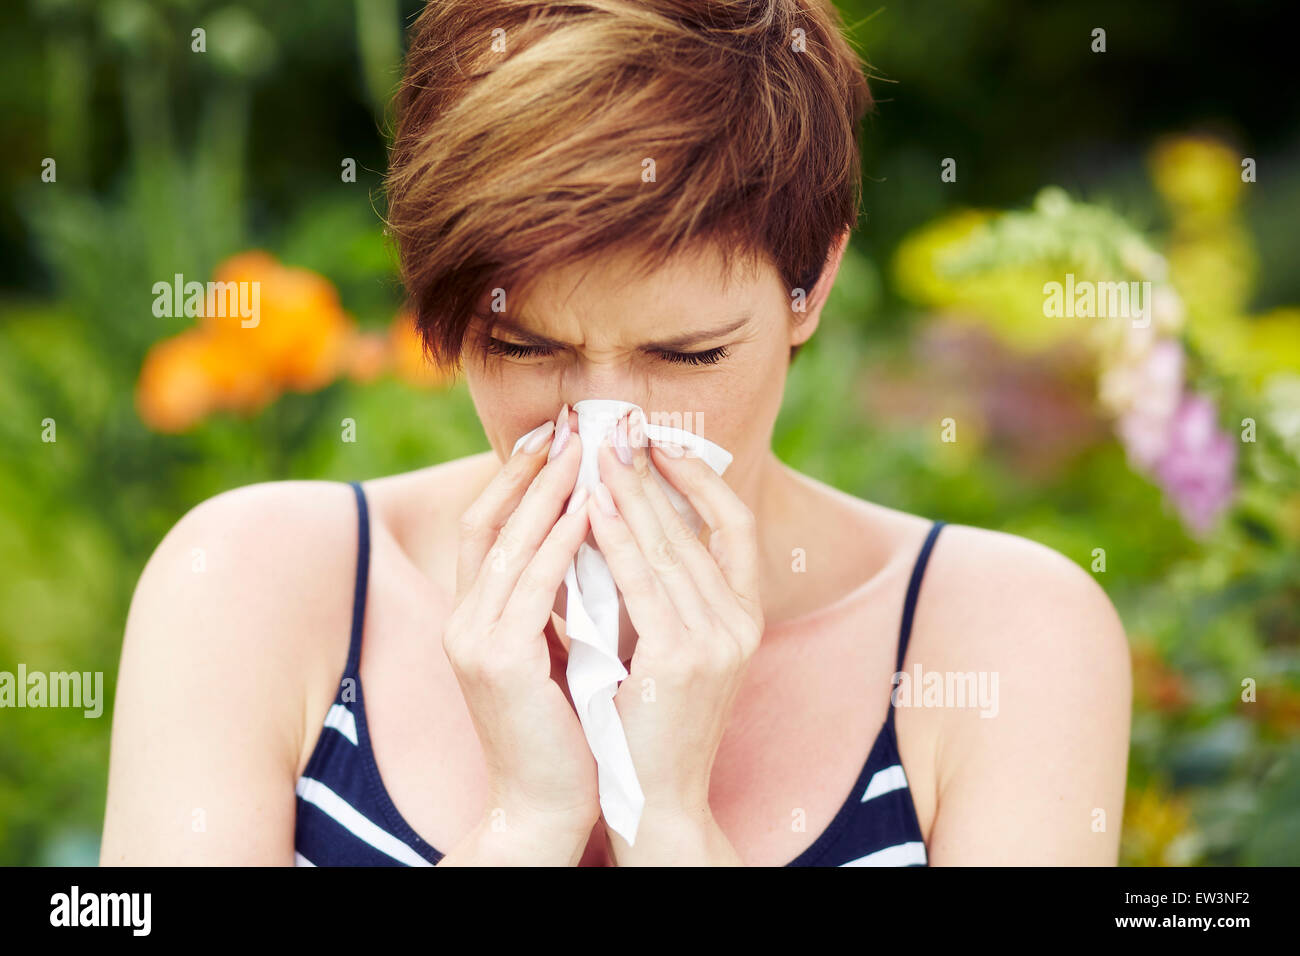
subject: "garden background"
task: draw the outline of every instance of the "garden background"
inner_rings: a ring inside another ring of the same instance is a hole
[[[1121,612],[1133,647],[1135,708],[1121,862],[1128,864],[1294,864],[1300,861],[1300,276],[1296,266],[1300,181],[1300,98],[1282,4],[911,0],[892,6],[844,0],[838,6],[871,70],[878,107],[863,129],[864,212],[821,328],[794,363],[774,445],[785,462],[853,494],[914,513],[1023,535],[1056,548],[1095,574]],[[430,375],[403,314],[392,254],[381,227],[387,99],[398,76],[403,24],[420,5],[396,0],[213,3],[202,0],[29,0],[0,7],[0,178],[0,670],[104,671],[107,705],[98,720],[70,710],[0,709],[0,864],[96,863],[104,804],[113,687],[126,611],[142,565],[170,526],[198,501],[239,485],[282,478],[362,479],[426,466],[487,448],[465,388]],[[153,284],[176,275],[261,281],[260,328],[153,314]],[[1151,282],[1151,325],[1044,316],[1043,284],[1066,277]],[[341,419],[357,421],[356,442],[339,441]],[[941,440],[950,417],[958,440]]]

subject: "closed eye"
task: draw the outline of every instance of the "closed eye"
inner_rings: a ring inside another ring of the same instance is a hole
[[[700,352],[689,353],[654,350],[653,354],[665,361],[677,364],[686,364],[699,366],[716,364],[728,355],[726,346],[721,346]],[[546,347],[524,345],[512,343],[489,337],[486,346],[489,353],[515,358],[544,357],[553,354],[554,350]]]

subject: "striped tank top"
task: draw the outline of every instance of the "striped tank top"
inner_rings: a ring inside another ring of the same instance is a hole
[[[305,866],[433,866],[444,856],[412,829],[394,805],[382,781],[369,738],[359,666],[369,567],[369,524],[367,503],[359,482],[352,482],[359,514],[358,550],[349,653],[340,685],[313,752],[296,785],[295,865]],[[926,849],[898,750],[892,705],[851,791],[825,831],[787,866],[925,866],[928,862]],[[901,673],[923,572],[943,521],[935,521],[931,527],[912,570],[902,614],[895,672]]]

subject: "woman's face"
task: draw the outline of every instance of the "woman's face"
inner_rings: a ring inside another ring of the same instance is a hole
[[[752,273],[738,268],[728,283],[721,283],[716,253],[681,255],[647,277],[633,275],[626,253],[545,273],[519,300],[507,295],[491,340],[485,348],[481,338],[482,321],[475,320],[466,339],[465,377],[488,440],[503,462],[520,436],[558,414],[560,407],[586,399],[616,399],[639,404],[650,421],[685,428],[724,447],[735,457],[725,476],[738,492],[765,456],[782,397],[791,346],[811,336],[843,250],[841,242],[801,315],[792,310],[793,297],[770,265]]]

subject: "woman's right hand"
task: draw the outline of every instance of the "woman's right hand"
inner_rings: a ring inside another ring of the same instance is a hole
[[[550,617],[566,569],[590,529],[585,506],[560,514],[574,486],[582,452],[567,404],[557,421],[540,426],[518,450],[461,518],[455,607],[446,624],[442,643],[467,703],[487,764],[490,795],[476,840],[493,833],[497,849],[518,847],[520,857],[542,859],[548,851],[575,863],[600,815],[596,763],[563,685],[562,665],[556,662],[550,642],[558,642]],[[585,499],[585,487],[574,494]]]

